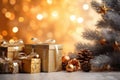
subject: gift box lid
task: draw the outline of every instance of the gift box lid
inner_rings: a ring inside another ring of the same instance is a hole
[[[31,47],[35,48],[48,49],[63,49],[63,45],[59,44],[25,44],[25,47]]]

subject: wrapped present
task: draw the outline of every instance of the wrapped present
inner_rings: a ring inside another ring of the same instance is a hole
[[[22,45],[18,46],[11,46],[5,47],[1,46],[0,49],[0,55],[1,57],[3,52],[4,52],[6,57],[9,58],[14,59],[16,56],[16,54],[17,56],[20,51],[23,51],[24,46]]]
[[[18,39],[20,40],[10,40],[9,42],[4,40],[1,42],[0,47],[0,55],[1,57],[1,53],[4,52],[5,52],[5,56],[8,58],[14,59],[14,58],[19,52],[23,51],[24,45],[24,43],[22,39]]]
[[[22,61],[22,72],[29,73],[39,73],[40,72],[41,64],[41,60],[38,58],[33,58],[29,59],[21,59]]]
[[[45,72],[49,72],[60,71],[62,67],[61,62],[62,64],[62,59],[61,61],[62,57],[62,45],[58,44],[49,44],[45,43],[47,44],[25,44],[25,51],[28,55],[31,51],[33,47],[35,49],[35,53],[36,51],[38,53],[40,58],[41,58],[41,71]]]
[[[11,73],[18,73],[19,71],[19,66],[17,62],[13,61],[3,61],[1,62],[0,63],[0,74]]]

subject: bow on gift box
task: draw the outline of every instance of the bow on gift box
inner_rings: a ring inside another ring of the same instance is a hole
[[[44,44],[44,43],[48,44],[52,44],[56,43],[56,40],[52,39],[49,39],[43,42],[42,42],[37,38],[31,38],[32,42],[35,44]]]

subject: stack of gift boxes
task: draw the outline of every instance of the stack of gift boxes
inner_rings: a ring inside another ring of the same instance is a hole
[[[32,73],[49,72],[53,72],[60,71],[62,67],[61,63],[63,62],[61,61],[62,55],[62,45],[58,44],[45,43],[41,44],[30,44],[16,45],[18,46],[14,45],[5,47],[7,46],[0,46],[0,73]]]

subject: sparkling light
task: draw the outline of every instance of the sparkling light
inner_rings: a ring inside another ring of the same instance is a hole
[[[18,31],[18,27],[14,26],[16,27],[13,27],[12,31],[15,33],[19,32]]]
[[[42,20],[43,19],[43,15],[41,14],[39,14],[35,17],[39,20]]]
[[[78,23],[81,23],[85,20],[81,17],[79,17],[77,20]]]
[[[84,4],[83,7],[84,10],[88,10],[89,9],[89,5],[88,4]]]
[[[58,17],[58,12],[57,11],[53,11],[51,14],[54,18],[57,17]]]
[[[75,15],[71,15],[70,18],[71,21],[73,21],[77,18],[76,17]]]
[[[51,5],[53,1],[51,0],[47,0],[47,3]]]

